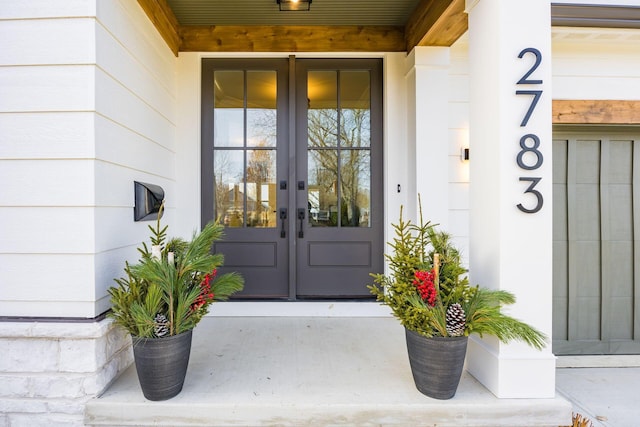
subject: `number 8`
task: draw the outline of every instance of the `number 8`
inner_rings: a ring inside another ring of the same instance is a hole
[[[517,159],[517,163],[520,168],[527,170],[533,170],[538,168],[542,165],[543,161],[543,157],[542,153],[538,150],[540,143],[540,139],[536,135],[532,134],[528,134],[523,136],[520,140],[520,146],[522,149],[518,152]],[[531,166],[526,165],[524,162],[524,155],[529,152],[535,154],[536,158],[535,164]],[[533,144],[530,148],[525,144],[528,139],[533,139]]]

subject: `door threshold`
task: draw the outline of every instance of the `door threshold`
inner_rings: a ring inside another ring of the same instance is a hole
[[[219,302],[212,304],[207,316],[218,317],[388,317],[392,316],[390,309],[375,301],[230,301],[228,302]]]

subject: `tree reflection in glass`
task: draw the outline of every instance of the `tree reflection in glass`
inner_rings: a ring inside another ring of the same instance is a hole
[[[228,227],[276,227],[276,151],[277,129],[276,90],[276,71],[267,71],[222,70],[214,72],[214,185],[215,217]]]
[[[368,71],[310,71],[308,85],[309,102],[307,119],[308,133],[308,194],[310,222],[312,226],[370,227],[370,125],[370,77]]]

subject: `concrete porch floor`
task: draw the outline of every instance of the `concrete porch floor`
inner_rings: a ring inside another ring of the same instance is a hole
[[[206,317],[194,331],[191,358],[183,390],[176,398],[161,402],[147,401],[142,394],[133,365],[99,397],[87,403],[84,423],[93,426],[389,426],[567,426],[571,424],[572,403],[559,396],[553,399],[498,399],[465,371],[455,398],[445,401],[428,398],[416,390],[410,371],[402,326],[392,317]]]

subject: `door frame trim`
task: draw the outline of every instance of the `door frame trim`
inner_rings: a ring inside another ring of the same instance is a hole
[[[290,55],[288,61],[288,83],[289,87],[288,112],[288,169],[288,182],[293,186],[297,172],[296,167],[297,167],[295,154],[296,136],[296,117],[297,113],[296,108],[297,95],[296,88],[296,75],[295,71],[296,59],[295,55]],[[288,205],[289,214],[288,229],[288,235],[293,236],[288,239],[289,248],[288,283],[289,295],[288,299],[292,301],[296,300],[296,280],[297,252],[296,248],[297,240],[295,237],[296,227],[295,210],[293,207],[295,203],[295,196],[293,201],[289,196]]]

